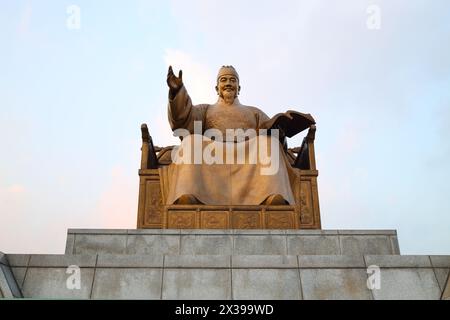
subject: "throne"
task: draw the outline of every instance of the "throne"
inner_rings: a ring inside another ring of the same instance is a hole
[[[296,203],[292,205],[210,205],[198,204],[192,205],[166,204],[166,196],[167,184],[162,177],[161,170],[163,166],[170,165],[170,152],[173,147],[158,147],[153,144],[147,125],[143,124],[141,128],[142,135],[141,164],[139,175],[140,180],[138,205],[137,228],[178,229],[321,229],[317,181],[318,173],[316,167],[314,145],[316,126],[311,125],[300,147],[287,149],[287,153],[290,163],[296,174],[296,182],[292,189]]]

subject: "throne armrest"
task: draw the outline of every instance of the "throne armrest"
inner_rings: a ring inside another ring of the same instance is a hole
[[[303,170],[316,170],[315,153],[314,148],[314,144],[316,129],[316,125],[311,125],[309,129],[308,133],[304,138],[296,159],[293,165],[296,168]]]
[[[141,125],[142,142],[141,155],[141,169],[158,169],[158,162],[156,154],[156,150],[153,144],[152,138],[149,133],[147,125],[145,123]]]

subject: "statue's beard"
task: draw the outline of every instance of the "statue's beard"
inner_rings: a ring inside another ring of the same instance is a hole
[[[221,98],[225,100],[227,102],[233,102],[236,96],[236,92],[234,91],[222,91],[221,94]]]

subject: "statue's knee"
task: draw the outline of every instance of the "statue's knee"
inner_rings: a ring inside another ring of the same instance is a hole
[[[201,202],[194,196],[190,194],[185,194],[178,198],[174,203],[175,204],[189,205],[196,204],[201,204]]]
[[[279,194],[273,194],[268,197],[261,203],[264,205],[286,205],[290,204],[284,199],[284,197]]]

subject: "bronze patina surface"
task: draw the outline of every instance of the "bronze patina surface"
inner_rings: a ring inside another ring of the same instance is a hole
[[[230,228],[237,229],[246,228],[267,229],[320,228],[320,218],[317,187],[317,174],[314,152],[315,122],[311,115],[292,111],[282,113],[270,118],[258,108],[241,104],[238,98],[240,90],[239,75],[232,66],[224,66],[218,71],[216,89],[219,99],[213,104],[193,104],[183,83],[181,69],[176,77],[171,66],[166,77],[169,90],[168,119],[174,133],[181,129],[188,133],[183,135],[182,140],[175,153],[173,147],[160,148],[154,146],[146,125],[142,126],[143,143],[140,176],[140,184],[138,218],[138,228]],[[174,154],[188,155],[200,146],[192,143],[197,135],[202,137],[200,149],[224,147],[223,163],[186,163],[178,161]],[[252,162],[252,154],[260,151],[249,147],[255,139],[265,142],[269,150],[270,161],[277,161],[277,169],[269,174],[262,174],[261,169],[268,163],[260,161]],[[287,149],[286,136],[291,137],[309,127],[310,129],[300,148]],[[244,162],[232,163],[225,161],[236,155],[236,150],[242,147],[249,152],[245,153]],[[234,136],[230,139],[227,132],[231,129],[246,132],[251,129],[255,134],[244,139]],[[278,129],[278,135],[272,135],[268,129]],[[218,135],[211,136],[207,134],[213,129]],[[227,157],[231,149],[232,157]]]

